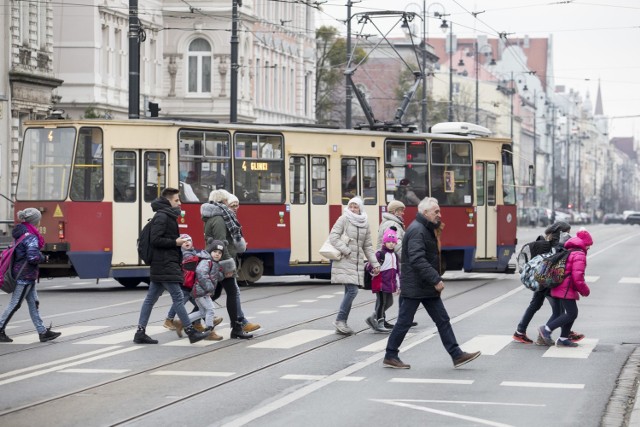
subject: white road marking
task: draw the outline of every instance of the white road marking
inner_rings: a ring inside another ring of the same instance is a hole
[[[358,349],[355,351],[364,352],[377,352],[385,350],[387,344],[388,338],[388,334],[386,334],[385,338],[377,341],[364,347]],[[407,333],[405,340],[410,337],[415,335],[415,333]]]
[[[229,377],[235,375],[235,372],[225,372],[203,371],[163,371],[150,372],[150,375],[157,376],[178,376],[201,377]]]
[[[301,300],[297,302],[304,303],[310,303],[317,302],[317,300],[315,299],[304,299],[306,300]]]
[[[289,349],[329,335],[334,335],[334,330],[300,330],[285,335],[248,346],[250,348],[260,348],[283,349]]]
[[[585,385],[583,384],[554,383],[530,382],[504,381],[500,383],[501,386],[514,387],[537,388],[542,388],[565,389],[584,389]]]
[[[546,407],[546,404],[517,403],[505,402],[476,401],[463,401],[441,400],[433,400],[411,399],[396,399],[392,400],[385,400],[388,402],[403,402],[426,403],[437,403],[450,404],[473,405],[493,406],[497,406],[536,407]],[[372,399],[375,401],[382,401],[378,400]]]
[[[335,297],[335,295],[321,295],[315,298],[322,299],[330,299]]]
[[[276,307],[278,308],[292,308],[300,306],[296,304],[285,304],[287,305],[282,305]]]
[[[55,332],[61,332],[62,336],[56,339],[59,339],[65,337],[84,333],[94,331],[100,329],[107,328],[107,326],[98,326],[79,325],[54,329]],[[34,332],[34,333],[26,335],[19,336],[15,338],[12,344],[31,344],[39,342],[39,338],[38,334]]]
[[[162,344],[163,346],[186,347],[194,346],[195,347],[205,347],[221,343],[226,340],[230,339],[230,328],[220,328],[221,325],[218,325],[215,330],[217,334],[223,337],[223,340],[217,341],[202,340],[198,342],[191,344],[187,336],[183,332],[183,338],[167,342]]]
[[[115,374],[128,372],[131,370],[125,369],[89,369],[74,368],[70,369],[65,369],[56,372],[65,373],[69,373],[90,374],[95,374],[110,373]]]
[[[298,380],[317,381],[325,379],[328,376],[324,375],[303,375],[289,374],[281,377],[280,379],[289,380]],[[357,382],[361,381],[365,379],[365,377],[348,376],[350,377],[343,377],[338,381],[351,382]]]
[[[48,288],[50,289],[65,288],[68,286],[66,285],[55,285],[57,286],[52,286]]]
[[[74,343],[75,344],[94,344],[111,345],[125,343],[125,342],[132,343],[136,330],[134,329],[130,329],[125,331],[106,335],[95,338]],[[147,335],[151,336],[162,333],[170,332],[175,335],[175,332],[167,329],[162,326],[147,326],[146,331]]]
[[[565,347],[551,346],[543,355],[543,357],[564,358],[575,358],[584,359],[588,358],[592,351],[593,351],[599,340],[597,339],[591,339],[585,338],[578,343],[579,347]]]
[[[271,314],[278,313],[278,311],[276,310],[265,310],[267,311],[262,311],[256,313],[258,314]]]
[[[473,351],[481,351],[483,356],[486,355],[495,355],[501,350],[513,341],[512,336],[502,335],[479,335],[464,343],[461,347],[470,352]]]
[[[632,277],[623,277],[617,282],[620,283],[625,283],[636,284],[640,284],[640,278]]]
[[[441,379],[415,378],[393,378],[388,381],[394,383],[424,384],[448,384],[471,385],[474,383],[474,380],[463,380]]]
[[[599,280],[600,276],[586,276],[586,274],[584,278],[587,283],[595,283]]]

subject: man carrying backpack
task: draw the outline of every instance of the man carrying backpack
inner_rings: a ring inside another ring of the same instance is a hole
[[[0,342],[12,342],[13,340],[6,335],[5,328],[13,315],[20,308],[22,301],[26,299],[31,319],[38,333],[41,343],[53,340],[60,336],[61,332],[55,332],[45,327],[39,313],[35,285],[39,272],[39,263],[45,260],[40,250],[44,245],[44,239],[37,229],[41,219],[41,212],[35,208],[27,208],[17,213],[17,218],[22,222],[13,229],[12,235],[15,239],[14,243],[15,247],[13,254],[14,258],[13,263],[9,266],[12,275],[16,282],[16,286],[11,299],[5,310],[0,317]]]
[[[180,286],[183,281],[181,265],[182,256],[181,247],[185,240],[180,237],[177,219],[181,214],[181,206],[178,189],[167,187],[162,191],[161,196],[152,202],[151,206],[155,214],[150,227],[150,242],[151,248],[150,271],[150,282],[147,295],[142,305],[138,326],[133,342],[137,344],[157,344],[158,341],[148,336],[145,331],[153,306],[166,289],[172,298],[173,306],[183,325],[191,325],[188,315],[183,303],[183,296]],[[207,337],[209,333],[196,331],[192,326],[188,326],[185,330],[191,343],[195,343]]]

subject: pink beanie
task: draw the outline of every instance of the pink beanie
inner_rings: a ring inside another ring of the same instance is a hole
[[[585,228],[582,228],[578,231],[576,236],[582,240],[584,242],[585,246],[589,246],[593,245],[593,240],[590,234]]]
[[[397,243],[397,241],[398,241],[396,232],[392,229],[389,228],[384,232],[383,237],[383,243],[392,242]]]

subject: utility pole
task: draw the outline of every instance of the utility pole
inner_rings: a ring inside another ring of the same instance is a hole
[[[452,72],[453,66],[453,24],[451,21],[450,25],[449,44],[449,57],[450,61],[449,66],[450,66],[449,75],[449,99],[448,120],[449,122],[453,122],[453,70]]]
[[[138,16],[138,0],[129,0],[129,30],[128,34],[129,42],[129,102],[128,113],[129,119],[139,119],[140,83],[140,50],[139,46],[140,40],[140,24]]]
[[[536,187],[537,179],[537,135],[536,131],[537,117],[537,93],[535,88],[534,93],[533,110],[534,108],[533,117],[533,178],[533,205],[537,207],[537,185]]]
[[[349,83],[348,77],[346,77],[346,103],[345,124],[347,129],[352,129],[352,96],[351,87]],[[346,46],[347,64],[350,64],[351,58],[351,14],[352,0],[347,0],[347,33]]]
[[[571,136],[570,135],[570,112],[567,108],[567,119],[566,126],[567,124],[566,139],[566,163],[567,167],[566,174],[566,186],[567,204],[566,208],[569,208],[569,204],[571,204],[570,189],[570,151],[571,147],[570,140]]]
[[[232,0],[232,22],[231,43],[231,65],[230,88],[230,123],[237,123],[237,111],[238,89],[238,47],[239,43],[238,36],[238,22],[239,20],[238,7],[242,5],[242,0]]]
[[[422,22],[423,26],[422,31],[422,71],[423,75],[422,88],[421,113],[421,131],[426,134],[427,130],[427,78],[428,74],[426,68],[427,45],[426,38],[426,0],[423,0],[422,15]]]
[[[555,112],[556,108],[555,105],[552,105],[552,125],[551,134],[552,138],[551,142],[552,146],[552,161],[551,184],[551,208],[552,212],[551,217],[551,223],[555,223]]]

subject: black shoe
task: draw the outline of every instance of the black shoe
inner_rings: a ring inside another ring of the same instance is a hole
[[[385,328],[389,329],[393,329],[395,325],[387,322],[385,320],[384,323],[383,322]]]
[[[209,332],[200,332],[196,331],[192,326],[187,328],[186,327],[185,331],[188,336],[190,343],[195,343],[204,339],[209,335]]]
[[[53,340],[59,337],[62,333],[58,332],[51,331],[51,327],[48,327],[44,333],[39,334],[39,338],[40,342],[45,342]]]
[[[153,339],[147,335],[146,334],[144,329],[138,329],[134,337],[133,342],[137,344],[158,344],[158,340]]]
[[[233,339],[249,339],[253,338],[253,335],[248,333],[243,330],[243,327],[241,323],[237,322],[235,326],[232,329],[230,334],[230,338]]]
[[[418,326],[418,322],[412,322],[411,327],[415,327]]]
[[[13,340],[7,336],[4,330],[1,330],[0,333],[0,342],[6,342],[4,343],[13,342]]]

